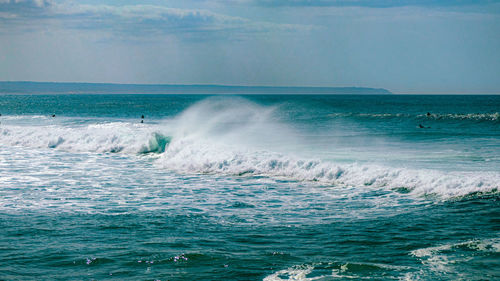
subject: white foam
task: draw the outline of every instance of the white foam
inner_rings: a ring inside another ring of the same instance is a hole
[[[374,279],[374,276],[361,276],[355,273],[355,270],[350,269],[351,265],[368,266],[375,267],[387,271],[393,271],[400,272],[409,270],[411,267],[402,266],[398,266],[376,263],[351,263],[337,264],[333,262],[326,263],[318,263],[298,265],[287,268],[276,272],[265,277],[262,281],[274,281],[293,280],[300,281],[321,280],[344,279],[362,280],[363,279]]]
[[[264,278],[263,281],[282,281],[286,280],[297,281],[304,281],[317,280],[323,277],[320,276],[314,277],[307,277],[307,275],[311,273],[314,267],[310,265],[305,266],[297,266],[282,270],[276,272]],[[281,278],[284,277],[285,279]]]
[[[465,248],[481,252],[500,252],[500,238],[491,238],[493,239],[475,240],[470,240],[465,242],[457,243],[446,244],[438,246],[419,249],[412,251],[411,254],[412,255],[419,258],[426,258],[431,257],[437,254],[445,251],[449,251],[458,248]]]
[[[51,116],[41,115],[2,115],[1,118],[1,120],[10,120],[31,119],[31,120],[36,119],[49,119],[50,117]]]
[[[111,123],[93,124],[73,127],[60,125],[28,126],[11,126],[7,125],[0,127],[0,143],[4,145],[29,147],[58,149],[76,152],[96,152],[100,153],[109,152],[115,152],[136,153],[140,152],[148,147],[149,141],[156,129],[154,127],[124,122],[109,122]]]
[[[382,165],[353,163],[349,164],[341,164],[330,161],[294,156],[294,152],[288,151],[283,147],[297,147],[292,144],[300,140],[291,128],[273,118],[274,108],[263,107],[240,98],[219,98],[207,99],[192,106],[173,120],[167,120],[157,125],[122,122],[103,122],[84,125],[51,125],[35,126],[7,125],[0,127],[0,144],[83,152],[104,152],[137,153],[155,151],[154,147],[158,146],[155,136],[156,131],[173,139],[157,162],[160,167],[183,173],[205,173],[225,175],[258,175],[298,181],[313,181],[328,185],[348,187],[364,187],[407,190],[417,195],[435,194],[447,198],[467,195],[472,193],[497,192],[500,188],[500,172],[446,172],[431,170],[387,167]]]
[[[286,155],[259,150],[241,149],[232,146],[187,136],[178,140],[174,137],[167,150],[158,161],[165,168],[184,173],[206,173],[232,175],[258,175],[283,178],[300,181],[316,181],[324,184],[357,187],[367,186],[377,188],[405,188],[417,195],[434,194],[446,197],[464,196],[471,193],[495,191],[499,189],[500,177],[498,173],[478,172],[453,172],[447,173],[434,170],[417,170],[401,168],[391,168],[378,165],[356,164],[339,164],[317,160],[306,160]]]
[[[205,100],[188,109],[171,123],[175,127],[168,133],[174,138],[158,162],[165,168],[185,173],[207,173],[231,175],[258,175],[283,178],[300,181],[315,181],[331,185],[362,187],[367,186],[378,188],[405,188],[416,194],[435,194],[447,197],[463,196],[474,192],[491,192],[499,189],[500,174],[493,172],[453,172],[449,173],[433,170],[422,170],[387,167],[381,165],[357,164],[339,164],[332,162],[293,156],[293,153],[278,153],[280,145],[285,146],[299,139],[294,132],[273,118],[272,109],[262,107],[241,99],[218,99]]]
[[[460,263],[470,263],[476,255],[480,254],[487,255],[493,253],[498,253],[500,249],[499,245],[500,243],[500,239],[496,238],[491,239],[477,240],[472,240],[464,242],[447,244],[431,247],[419,249],[410,252],[411,255],[419,259],[424,266],[432,272],[461,275],[461,272],[456,270],[460,267]],[[460,249],[465,249],[474,252],[470,253],[460,251]],[[411,280],[411,277],[415,274],[407,274],[407,280]]]
[[[429,115],[425,114],[420,114],[416,115],[401,113],[362,113],[346,112],[341,113],[332,113],[327,116],[334,117],[353,117],[376,118],[397,118],[401,117],[408,118],[429,118],[439,120],[464,120],[487,121],[496,121],[500,120],[500,112],[490,113],[478,113],[456,114],[443,114],[433,113]]]
[[[499,111],[494,113],[479,113],[457,114],[432,114],[428,116],[426,115],[418,115],[418,117],[426,117],[436,119],[447,119],[468,120],[473,120],[482,121],[480,120],[489,121],[496,121],[500,120],[500,115]]]

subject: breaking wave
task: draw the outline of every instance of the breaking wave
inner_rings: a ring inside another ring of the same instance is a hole
[[[275,108],[263,107],[242,98],[219,98],[206,99],[190,107],[174,119],[166,120],[160,124],[152,125],[123,122],[115,122],[67,127],[61,125],[39,126],[0,126],[0,144],[83,152],[144,154],[153,153],[157,155],[156,164],[167,169],[182,173],[204,173],[243,176],[264,176],[297,181],[312,181],[327,185],[392,189],[397,191],[422,195],[437,195],[447,198],[480,193],[495,193],[499,191],[500,175],[495,172],[447,172],[432,170],[397,168],[371,164],[341,164],[328,161],[294,156],[293,151],[286,151],[285,147],[294,143],[298,138],[294,131],[274,117]]]
[[[465,196],[472,193],[498,192],[500,179],[499,174],[491,173],[464,173],[448,173],[432,170],[417,170],[398,168],[391,168],[377,165],[357,164],[346,164],[342,165],[318,160],[305,160],[279,154],[262,151],[233,151],[226,147],[205,143],[193,142],[187,139],[175,140],[175,137],[166,151],[159,160],[163,167],[185,173],[204,173],[234,175],[254,175],[284,178],[299,181],[314,181],[329,185],[352,186],[366,186],[378,188],[387,188],[424,195],[434,194],[449,197]]]
[[[6,126],[0,127],[0,136],[1,144],[15,146],[22,146],[26,147],[58,149],[67,151],[78,152],[117,153],[162,153],[170,140],[170,138],[157,132],[156,128],[125,122],[111,122],[113,123],[92,124],[84,126],[70,127],[57,125],[43,126]]]
[[[265,108],[242,99],[213,98],[201,102],[183,112],[173,123],[176,127],[170,133],[173,137],[168,147],[158,160],[159,164],[168,169],[184,173],[204,173],[230,175],[253,175],[283,178],[298,181],[313,181],[328,185],[345,186],[367,186],[377,188],[386,188],[418,194],[434,194],[446,197],[464,196],[473,193],[498,192],[500,177],[498,173],[474,172],[447,173],[434,170],[420,170],[386,167],[378,165],[356,164],[338,164],[333,162],[292,156],[294,153],[278,153],[279,147],[287,144],[292,140],[298,139],[293,132],[273,117],[273,109]],[[258,144],[266,143],[263,150]],[[270,149],[274,145],[275,149]]]

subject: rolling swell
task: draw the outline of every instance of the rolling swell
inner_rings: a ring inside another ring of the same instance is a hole
[[[337,113],[332,113],[327,116],[334,118],[350,118],[369,119],[378,120],[376,119],[385,120],[390,119],[413,120],[422,121],[426,120],[431,121],[441,121],[456,122],[463,121],[484,122],[495,123],[500,122],[500,112],[488,113],[432,113],[429,115],[425,114],[393,113],[368,113],[346,112],[341,112]]]

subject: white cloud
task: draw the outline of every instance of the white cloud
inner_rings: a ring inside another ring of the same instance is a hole
[[[38,7],[42,7],[47,6],[53,3],[51,0],[0,0],[0,4],[18,4],[25,3],[34,5]]]
[[[240,17],[230,16],[205,10],[172,8],[163,6],[151,5],[125,5],[121,6],[80,4],[73,2],[55,2],[47,0],[0,0],[0,18],[7,26],[12,21],[10,26],[16,27],[29,25],[31,19],[37,26],[44,20],[52,24],[56,23],[66,28],[77,29],[91,29],[109,31],[123,35],[127,34],[137,36],[150,32],[157,33],[181,34],[188,35],[189,33],[228,32],[232,34],[263,33],[278,30],[282,32],[293,31],[300,29],[307,29],[312,27],[295,25],[253,21]],[[202,38],[207,39],[207,34]]]

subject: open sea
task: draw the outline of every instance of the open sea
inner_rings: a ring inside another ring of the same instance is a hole
[[[500,280],[500,96],[339,95],[220,95],[60,94],[54,95],[0,94],[0,280],[441,280]]]

